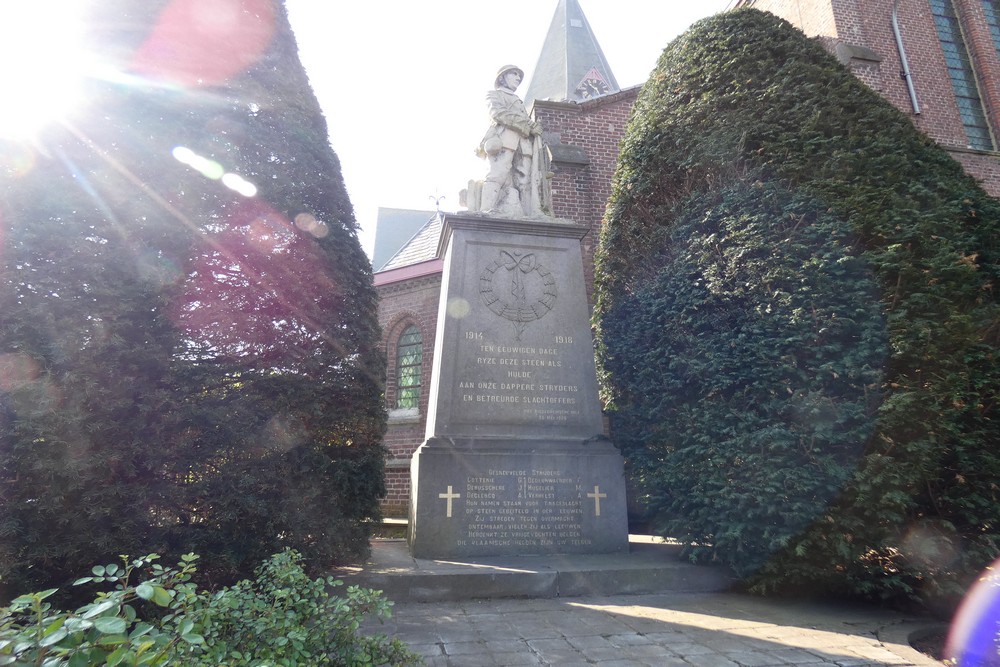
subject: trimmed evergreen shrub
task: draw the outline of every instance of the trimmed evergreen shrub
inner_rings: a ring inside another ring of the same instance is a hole
[[[308,85],[282,4],[261,0],[244,4],[226,25],[236,65],[220,75],[220,62],[183,57],[200,43],[179,43],[164,52],[176,3],[119,3],[92,7],[89,27],[103,54],[118,55],[117,69],[145,76],[87,82],[89,106],[68,124],[50,128],[34,146],[3,144],[0,151],[31,159],[7,162],[0,172],[0,561],[0,577],[16,591],[59,586],[87,563],[124,553],[201,553],[209,564],[199,575],[220,584],[247,575],[268,555],[293,546],[319,567],[366,553],[368,528],[384,492],[382,379],[384,372],[370,266],[357,240],[357,228],[320,109]],[[231,189],[235,175],[257,187],[254,197]],[[206,66],[205,80],[191,81],[191,63]]]
[[[637,102],[625,137],[597,258],[597,342],[613,430],[660,532],[691,541],[693,558],[721,558],[761,590],[800,588],[891,598],[927,598],[956,593],[998,553],[998,504],[997,337],[1000,332],[996,294],[1000,207],[939,147],[915,130],[907,118],[852,76],[817,44],[771,15],[747,8],[705,20],[667,47]]]

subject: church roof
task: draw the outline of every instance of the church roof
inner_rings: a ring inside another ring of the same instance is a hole
[[[430,218],[425,220],[424,225],[389,259],[375,271],[386,271],[407,266],[436,258],[440,238],[442,230],[442,217],[440,213],[425,213]]]
[[[525,104],[530,105],[535,100],[580,102],[610,93],[619,92],[620,88],[589,24],[577,0],[559,0],[554,16],[525,96]]]
[[[380,271],[402,251],[435,216],[434,212],[418,210],[389,208],[379,207],[376,224],[375,237],[372,261],[373,271]]]

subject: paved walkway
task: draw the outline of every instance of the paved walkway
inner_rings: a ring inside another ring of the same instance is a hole
[[[537,665],[582,666],[730,667],[803,666],[811,667],[928,666],[941,664],[908,647],[908,634],[927,625],[925,621],[865,607],[769,600],[728,593],[668,593],[575,598],[480,600],[396,604],[391,621],[375,630],[399,637],[424,658],[428,667],[459,667]]]

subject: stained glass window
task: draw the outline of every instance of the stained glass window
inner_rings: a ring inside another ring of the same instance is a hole
[[[422,336],[417,326],[410,326],[400,336],[397,347],[397,370],[398,384],[396,408],[419,408],[422,366]]]

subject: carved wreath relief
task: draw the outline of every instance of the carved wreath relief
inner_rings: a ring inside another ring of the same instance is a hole
[[[491,311],[513,323],[515,332],[515,338],[519,341],[527,323],[541,318],[553,309],[557,295],[557,286],[552,273],[539,263],[534,253],[525,253],[515,250],[501,250],[498,257],[485,268],[480,277],[480,294],[483,302]]]

